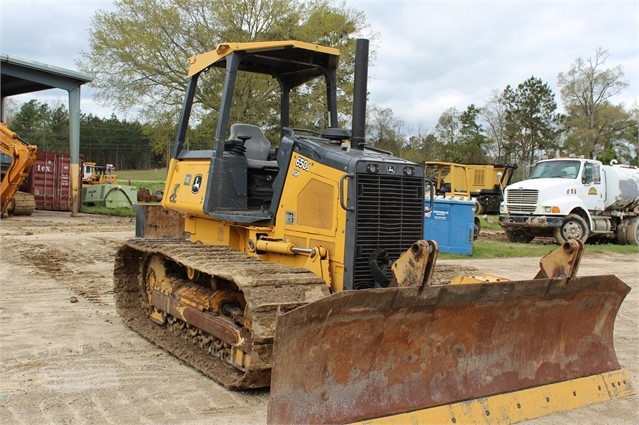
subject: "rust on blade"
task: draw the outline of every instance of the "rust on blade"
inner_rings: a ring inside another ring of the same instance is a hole
[[[573,379],[619,369],[613,345],[613,326],[618,309],[630,288],[615,276],[594,276],[569,279],[546,279],[480,284],[429,286],[425,288],[389,288],[341,292],[281,315],[277,322],[268,417],[269,423],[342,423],[369,419]]]

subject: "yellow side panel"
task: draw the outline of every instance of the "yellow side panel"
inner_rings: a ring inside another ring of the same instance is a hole
[[[206,193],[208,175],[210,164],[210,159],[195,159],[183,160],[171,159],[167,176],[162,204],[164,208],[181,212],[187,214],[207,217],[203,212],[203,207],[204,197]]]
[[[243,227],[237,226],[209,217],[205,218],[191,217],[187,216],[185,219],[185,231],[191,235],[190,240],[194,242],[198,242],[209,245],[222,245],[232,247],[241,251],[246,252],[247,246],[248,230]]]
[[[298,211],[297,212],[297,223],[301,226],[305,226],[328,230],[332,230],[334,226],[335,215],[334,214],[334,202],[330,202],[335,198],[335,188],[330,184],[312,178],[306,185],[299,194],[297,198]]]
[[[272,236],[282,238],[300,247],[325,246],[329,252],[331,265],[329,272],[334,283],[341,287],[345,248],[346,211],[341,208],[339,198],[340,180],[344,172],[316,162],[297,153],[293,153],[291,161],[277,212],[276,224]],[[347,190],[344,186],[344,197]]]
[[[291,162],[279,206],[277,223],[278,233],[280,227],[282,233],[300,232],[308,237],[323,235],[332,241],[345,227],[345,211],[338,207],[339,203],[339,182],[343,172],[313,161],[294,152]]]

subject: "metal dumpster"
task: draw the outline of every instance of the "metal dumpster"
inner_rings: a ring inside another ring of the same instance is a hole
[[[440,252],[472,255],[472,251],[474,230],[474,220],[475,200],[438,199],[434,199],[434,203],[432,211],[425,213],[424,232],[424,239],[429,240],[435,240],[438,244]]]

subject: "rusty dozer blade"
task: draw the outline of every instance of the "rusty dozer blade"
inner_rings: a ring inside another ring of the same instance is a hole
[[[545,272],[540,272],[537,279],[505,282],[410,286],[340,292],[281,315],[277,321],[268,416],[268,423],[345,423],[379,418],[503,394],[606,373],[620,369],[613,346],[613,328],[618,309],[630,288],[615,276],[572,277],[578,263],[578,254],[576,263],[565,272],[555,273],[556,265],[551,258]],[[560,278],[545,278],[551,274],[568,275]]]

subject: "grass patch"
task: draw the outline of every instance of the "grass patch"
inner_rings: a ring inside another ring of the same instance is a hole
[[[484,216],[480,216],[480,223],[481,229],[492,230],[502,230],[502,228],[499,223],[499,216],[497,215],[488,215]]]
[[[116,173],[120,184],[133,186],[139,189],[143,187],[147,188],[151,194],[152,194],[159,190],[163,190],[164,188],[166,176],[166,168],[160,168],[162,169],[140,170],[129,170],[119,171]]]
[[[597,243],[593,244],[587,243],[585,247],[585,252],[615,253],[626,254],[639,254],[639,246],[635,245],[619,245],[607,243],[605,244],[599,244]]]
[[[129,180],[134,181],[161,182],[165,181],[167,172],[166,168],[156,168],[158,169],[142,170],[127,170],[117,171],[116,174],[119,180],[124,184],[124,182]]]
[[[163,190],[165,185],[164,181],[159,182],[137,181],[131,181],[126,184],[128,184],[132,186],[135,186],[138,190],[142,187],[144,187],[148,189],[151,194],[155,193],[158,190]]]
[[[529,243],[529,244],[505,242],[492,240],[486,241],[477,240],[473,244],[473,252],[472,256],[458,254],[440,253],[438,258],[445,259],[482,259],[503,258],[526,257],[536,257],[540,258],[557,248],[559,245],[552,243],[545,244],[539,243]],[[635,255],[639,254],[639,246],[633,245],[599,244],[585,244],[585,253],[613,253]]]
[[[440,253],[438,258],[447,259],[481,259],[502,258],[525,257],[541,257],[555,249],[558,245],[530,244],[521,244],[496,241],[492,240],[488,241],[484,241],[478,240],[473,243],[473,252],[472,256],[458,254]]]
[[[81,213],[101,215],[115,216],[128,217],[135,217],[136,215],[134,210],[130,208],[121,207],[117,208],[111,208],[94,206],[90,206],[82,205],[80,209]]]

